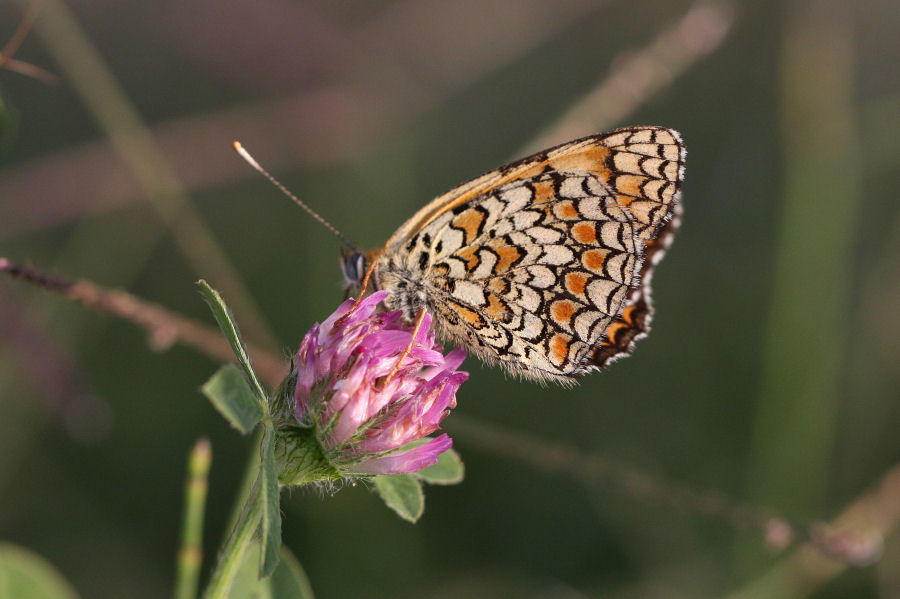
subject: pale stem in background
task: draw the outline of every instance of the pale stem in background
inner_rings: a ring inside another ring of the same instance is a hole
[[[176,561],[176,579],[174,599],[194,599],[197,595],[203,554],[202,547],[203,522],[208,488],[208,476],[212,456],[210,442],[206,439],[199,439],[191,451],[188,461],[188,476],[185,487],[185,492],[181,544]]]

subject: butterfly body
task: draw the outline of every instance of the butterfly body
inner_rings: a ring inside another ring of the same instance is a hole
[[[676,228],[685,150],[677,133],[661,127],[633,127],[574,141],[509,164],[460,186],[428,204],[398,229],[381,250],[364,257],[359,253],[346,258],[342,266],[350,287],[357,286],[366,267],[374,261],[372,286],[389,291],[386,307],[401,310],[411,322],[422,308],[429,312],[442,337],[463,345],[488,363],[497,363],[513,373],[535,380],[569,382],[627,353],[648,328],[650,316],[649,276]]]

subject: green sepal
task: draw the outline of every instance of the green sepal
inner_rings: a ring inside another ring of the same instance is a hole
[[[420,518],[424,511],[424,495],[420,481],[415,476],[407,474],[399,475],[378,475],[374,477],[375,487],[385,504],[404,520],[414,523]]]
[[[276,425],[289,425],[295,423],[294,412],[294,396],[297,380],[296,361],[292,357],[289,371],[287,375],[283,380],[272,396],[271,400],[270,409],[272,418]]]
[[[296,486],[321,481],[336,481],[340,479],[341,475],[326,458],[312,428],[294,427],[280,427],[276,435],[274,456],[278,474],[279,482],[284,485]]]
[[[240,369],[232,364],[221,367],[200,389],[221,415],[235,428],[244,434],[249,433],[264,416],[264,411],[255,395],[249,386]]]

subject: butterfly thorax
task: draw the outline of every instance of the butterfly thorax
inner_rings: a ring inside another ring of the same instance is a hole
[[[374,279],[378,279],[378,287],[389,292],[384,301],[386,308],[390,310],[399,310],[409,322],[413,322],[422,308],[431,311],[428,301],[429,294],[424,280],[418,274],[400,267],[376,264]]]
[[[365,254],[358,252],[343,255],[341,259],[341,269],[348,295],[356,295],[361,291],[365,274],[374,260],[375,266],[372,275],[366,286],[366,293],[385,289],[390,293],[383,302],[388,310],[400,310],[408,321],[412,322],[416,317],[420,309],[427,306],[428,293],[421,273],[414,272],[407,268],[396,259],[391,259],[384,253],[375,251]]]

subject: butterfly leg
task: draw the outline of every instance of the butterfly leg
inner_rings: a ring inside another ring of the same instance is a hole
[[[363,277],[357,299],[356,300],[350,311],[352,313],[358,306],[363,298],[374,270],[376,263],[374,259],[369,265]]]
[[[383,389],[398,371],[402,363],[411,352],[424,319],[425,313],[425,308],[421,308],[417,314],[414,325],[410,342],[404,350],[393,368],[383,380],[380,388]]]
[[[363,298],[367,287],[375,267],[375,261],[373,260],[368,267],[361,282],[359,293],[349,311],[336,321],[334,326],[337,328],[343,327],[348,317],[357,309]]]

